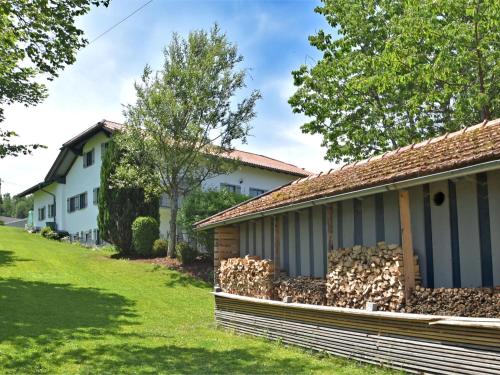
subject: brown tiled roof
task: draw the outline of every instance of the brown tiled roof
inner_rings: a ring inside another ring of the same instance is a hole
[[[261,155],[249,152],[238,150],[233,150],[227,155],[229,158],[238,160],[242,163],[251,166],[261,168],[293,175],[300,177],[306,177],[312,175],[313,173],[294,165]],[[124,125],[107,120],[102,120],[100,123],[112,132],[121,129]]]
[[[223,221],[235,219],[263,211],[312,200],[360,190],[453,170],[489,161],[500,159],[500,118],[492,121],[486,122],[422,142],[404,147],[324,173],[297,180],[256,198],[243,203],[197,223],[198,228],[214,225]]]
[[[271,158],[261,155],[249,152],[238,150],[233,150],[228,155],[230,158],[239,160],[241,163],[255,167],[262,168],[294,175],[302,177],[305,177],[313,175],[313,173],[306,170],[298,167],[294,165],[290,164]]]
[[[60,152],[49,171],[43,182],[39,183],[20,193],[16,196],[21,197],[31,194],[43,187],[56,180],[56,172],[65,158],[76,158],[75,154],[69,151],[79,145],[83,147],[84,142],[91,137],[101,131],[111,134],[122,129],[124,125],[119,123],[104,119],[86,129],[63,144]],[[313,174],[306,170],[290,164],[258,154],[237,150],[233,150],[226,157],[239,160],[242,164],[288,174],[299,177],[305,177]],[[70,162],[67,169],[71,166]],[[66,169],[63,174],[67,173]]]

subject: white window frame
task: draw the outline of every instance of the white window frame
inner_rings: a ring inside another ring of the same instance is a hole
[[[93,204],[96,205],[98,204],[98,200],[99,190],[101,188],[97,187],[93,189]]]
[[[55,203],[51,204],[48,204],[47,214],[47,218],[54,218],[55,216]]]
[[[38,221],[42,221],[45,220],[45,206],[41,207],[39,207],[38,210]]]
[[[95,155],[94,148],[92,148],[92,149],[88,151],[83,153],[83,168],[85,168],[89,167],[93,165],[95,161]],[[90,154],[90,162],[89,159],[88,154],[89,156]]]
[[[225,183],[221,183],[220,186],[220,190],[226,189],[226,190],[230,192],[235,193],[241,194],[241,186],[232,184]]]
[[[264,189],[255,188],[251,187],[249,189],[249,196],[252,197],[256,197],[266,193],[268,191]],[[260,192],[257,194],[252,194],[252,192]]]

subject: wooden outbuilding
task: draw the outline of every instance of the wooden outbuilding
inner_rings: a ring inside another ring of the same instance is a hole
[[[291,276],[326,277],[328,251],[355,245],[372,246],[381,241],[403,247],[405,292],[408,297],[415,286],[414,255],[418,256],[423,287],[465,288],[494,287],[500,285],[500,118],[392,151],[320,174],[297,180],[197,223],[197,230],[215,229],[215,269],[223,259],[253,255],[274,260],[276,276],[282,271]],[[412,371],[469,373],[490,371],[480,364],[485,362],[492,373],[500,373],[500,320],[439,317],[364,311],[362,317],[349,309],[318,307],[216,293],[216,319],[223,325],[244,332],[282,339],[286,342],[376,363],[382,363]],[[363,341],[370,342],[366,350],[358,350]],[[431,356],[441,356],[435,365]],[[426,355],[415,354],[423,350],[427,351]],[[273,325],[282,327],[273,331]]]
[[[216,261],[232,256],[256,255],[275,260],[279,267],[293,276],[305,276],[324,277],[326,270],[326,255],[328,250],[359,245],[373,246],[380,241],[402,245],[408,253],[412,251],[419,257],[423,285],[427,287],[490,287],[500,284],[500,177],[500,119],[466,128],[456,132],[405,147],[324,173],[298,180],[197,223],[198,229],[215,228],[217,245],[215,251]]]

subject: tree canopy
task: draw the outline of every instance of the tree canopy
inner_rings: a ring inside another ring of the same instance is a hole
[[[292,74],[298,91],[288,100],[295,112],[306,114],[310,118],[302,127],[303,132],[323,135],[323,146],[327,147],[326,158],[333,161],[352,161],[463,127],[500,116],[500,2],[493,0],[421,0],[417,1],[389,0],[322,0],[323,4],[316,9],[339,34],[322,30],[308,39],[323,55],[312,67],[302,66]]]
[[[169,256],[174,255],[177,232],[177,215],[179,198],[200,187],[206,179],[232,171],[236,165],[226,157],[236,141],[245,142],[249,131],[249,121],[255,117],[254,107],[260,96],[259,91],[251,91],[247,97],[236,101],[235,94],[245,87],[246,70],[237,68],[244,58],[238,53],[237,46],[229,42],[216,24],[210,31],[199,30],[190,32],[186,40],[174,33],[171,43],[164,49],[164,60],[162,68],[156,72],[146,65],[141,81],[135,84],[137,99],[136,103],[125,107],[126,129],[117,139],[125,153],[115,175],[117,183],[143,187],[147,193],[167,194],[171,205],[171,217],[169,235]]]
[[[118,187],[113,185],[112,177],[122,155],[121,151],[112,138],[108,144],[102,163],[100,174],[100,185],[98,197],[98,225],[101,238],[106,241],[115,245],[120,253],[130,255],[134,250],[132,244],[132,224],[137,217],[144,216],[150,216],[159,221],[159,201],[158,197],[150,197],[146,199],[143,189],[134,187]]]
[[[0,1],[0,124],[3,120],[4,106],[14,103],[21,103],[27,106],[39,104],[47,95],[46,86],[40,82],[42,78],[53,80],[64,66],[74,63],[77,50],[85,46],[88,42],[83,36],[83,31],[76,27],[75,22],[76,18],[85,14],[90,10],[91,6],[108,5],[110,0],[40,0],[34,1],[18,0]],[[11,143],[13,137],[18,135],[12,130],[0,129],[0,158],[10,155],[14,156],[29,153],[40,145],[18,145]]]
[[[33,209],[33,205],[34,199],[33,194],[26,197],[18,198],[12,198],[9,193],[5,193],[0,199],[0,216],[14,217],[20,219],[27,218],[29,211]]]

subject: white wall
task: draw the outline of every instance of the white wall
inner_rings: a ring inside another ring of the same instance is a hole
[[[53,183],[34,193],[34,204],[33,217],[34,226],[40,228],[45,227],[47,222],[52,222],[56,221],[58,229],[64,228],[64,212],[66,205],[65,201],[61,200],[64,196],[64,184]],[[48,218],[48,205],[53,204],[54,200],[53,196],[47,193],[48,192],[56,195],[56,218]],[[44,207],[45,207],[45,219],[40,222],[38,215],[38,209]]]
[[[243,165],[231,174],[218,176],[207,180],[203,185],[203,189],[219,189],[221,183],[223,183],[240,186],[242,194],[249,195],[250,188],[253,188],[265,190],[270,190],[294,180],[299,177],[286,174],[258,168]]]
[[[88,167],[83,168],[83,156],[78,156],[71,167],[67,175],[65,184],[54,183],[43,189],[53,193],[57,195],[56,207],[56,221],[59,229],[68,231],[72,235],[83,232],[93,231],[97,226],[98,206],[93,204],[93,189],[100,186],[101,152],[101,144],[110,139],[102,132],[89,139],[83,148],[83,155],[94,147],[94,164]],[[236,171],[228,175],[221,175],[208,180],[203,185],[203,189],[219,189],[221,183],[241,186],[241,193],[248,195],[251,188],[266,190],[271,190],[298,178],[287,174],[248,166],[240,166]],[[50,218],[47,218],[48,210],[47,204],[52,204],[52,196],[42,191],[36,191],[34,195],[34,226],[39,227],[45,226],[47,221],[54,221]],[[67,199],[85,192],[87,192],[87,207],[73,212],[67,212]],[[170,218],[170,209],[160,208],[160,231],[162,236],[167,238]],[[46,206],[46,219],[38,222],[38,207]]]
[[[83,166],[83,156],[78,156],[69,171],[66,177],[65,195],[64,199],[65,225],[64,229],[71,234],[83,231],[85,232],[90,230],[97,229],[98,206],[93,204],[93,189],[99,187],[100,183],[101,155],[101,144],[107,142],[109,139],[105,134],[101,132],[89,140],[83,147],[83,155],[94,147],[94,164],[85,168]],[[67,204],[66,199],[85,192],[87,192],[87,207],[70,213],[67,212]]]

